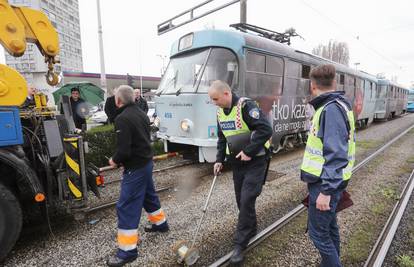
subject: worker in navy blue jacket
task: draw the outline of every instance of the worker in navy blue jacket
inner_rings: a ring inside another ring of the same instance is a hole
[[[115,127],[117,143],[116,151],[112,158],[109,160],[109,164],[114,167],[122,165],[124,169],[120,195],[116,207],[118,219],[118,232],[117,236],[118,246],[117,254],[108,259],[107,266],[122,266],[129,262],[134,261],[137,257],[137,243],[139,242],[138,229],[142,208],[147,212],[150,223],[144,230],[147,232],[165,232],[169,230],[165,214],[161,207],[159,199],[155,191],[152,177],[153,163],[153,154],[150,142],[150,124],[149,119],[146,114],[135,104],[133,90],[130,86],[122,85],[116,90],[115,97],[115,103],[118,108],[118,114],[115,120]]]
[[[336,91],[335,70],[334,65],[322,65],[312,70],[310,74],[311,82],[311,93],[314,98],[309,103],[316,109],[313,117],[301,168],[301,179],[307,183],[309,192],[308,223],[309,235],[314,244],[319,251],[322,259],[321,267],[333,267],[342,266],[340,262],[340,243],[339,232],[336,217],[336,208],[352,174],[352,168],[355,161],[355,126],[353,113],[350,102],[344,97],[344,92]]]

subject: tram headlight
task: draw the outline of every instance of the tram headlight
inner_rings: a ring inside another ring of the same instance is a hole
[[[188,132],[193,128],[193,123],[192,121],[188,119],[185,119],[180,122],[180,126],[183,131]]]

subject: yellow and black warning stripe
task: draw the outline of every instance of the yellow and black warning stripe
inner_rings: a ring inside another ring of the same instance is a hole
[[[80,157],[79,144],[78,146],[79,141],[79,137],[66,137],[62,140],[64,140],[64,150],[68,176],[67,179],[68,186],[71,192],[75,198],[82,198],[82,187]]]

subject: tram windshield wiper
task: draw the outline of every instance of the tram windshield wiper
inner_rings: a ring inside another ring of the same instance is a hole
[[[204,64],[200,66],[198,70],[194,75],[193,87],[196,85],[199,75],[203,68]]]
[[[173,88],[175,88],[178,74],[178,69],[177,69],[174,76],[166,82],[166,83],[163,89],[159,91],[156,95],[159,96],[167,90],[172,82],[173,82]]]
[[[181,87],[178,89],[177,90],[175,93],[176,96],[178,96],[182,93],[181,92],[182,87]]]

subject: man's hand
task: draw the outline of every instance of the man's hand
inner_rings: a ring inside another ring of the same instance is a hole
[[[214,164],[214,175],[218,175],[221,171],[223,168],[223,163],[218,162]]]
[[[111,159],[113,158],[110,158],[109,161],[108,160],[110,166],[116,168],[119,166]]]
[[[325,195],[322,193],[320,193],[316,201],[316,208],[321,211],[329,211],[330,209],[330,202],[331,196],[329,195]]]
[[[241,161],[250,161],[251,159],[251,157],[247,156],[242,150],[236,157],[236,158],[240,158]]]

